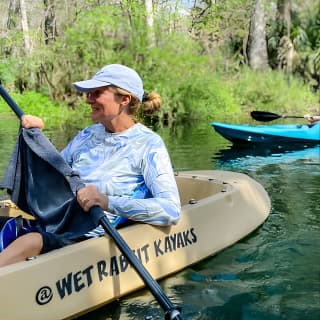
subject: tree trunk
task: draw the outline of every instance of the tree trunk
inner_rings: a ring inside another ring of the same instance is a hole
[[[21,21],[21,22],[23,34],[23,38],[25,47],[25,53],[28,55],[30,55],[32,51],[31,41],[29,33],[29,29],[27,17],[25,2],[24,0],[20,0]]]
[[[262,70],[268,68],[268,59],[266,37],[266,26],[264,12],[263,4],[261,0],[255,0],[251,17],[249,33],[248,46],[247,50],[248,54],[249,65],[256,70]]]
[[[8,30],[14,29],[17,25],[16,19],[19,11],[19,5],[16,0],[11,0],[9,1],[8,10],[8,16],[6,25]]]
[[[153,9],[153,5],[152,0],[145,0],[146,16],[146,23],[148,27],[148,38],[149,42],[148,46],[150,47],[154,47],[155,45],[154,23]]]
[[[45,44],[49,44],[51,42],[55,41],[55,39],[57,35],[57,31],[55,13],[55,1],[53,0],[43,0],[44,4],[45,11],[44,26],[44,38]]]
[[[284,30],[283,35],[285,35],[290,38],[291,28],[291,0],[278,0],[278,6],[277,4],[278,9],[278,13],[280,22],[283,24]]]
[[[10,0],[8,5],[8,9],[6,23],[2,26],[4,31],[6,26],[6,31],[1,33],[1,37],[4,38],[9,38],[10,36],[8,35],[10,30],[15,30],[17,27],[17,18],[19,15],[19,4],[17,0]],[[12,43],[11,41],[5,45],[0,49],[2,49],[5,56],[9,56],[16,55],[16,48]],[[3,17],[4,19],[4,14]]]
[[[278,22],[281,27],[281,38],[278,47],[277,57],[278,59],[278,67],[283,70],[287,73],[292,73],[296,67],[297,57],[297,53],[295,50],[293,41],[291,39],[291,0],[278,0],[277,4]]]

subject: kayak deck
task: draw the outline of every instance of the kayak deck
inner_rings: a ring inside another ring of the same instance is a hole
[[[179,173],[176,177],[183,207],[179,223],[173,226],[161,227],[138,223],[119,229],[119,232],[146,268],[155,279],[160,279],[183,269],[218,252],[240,240],[261,225],[270,213],[270,199],[261,185],[247,175],[233,172],[209,170],[210,171],[192,171]],[[0,319],[13,320],[31,319],[52,320],[73,318],[143,287],[143,282],[128,263],[109,236],[105,236],[80,242],[39,256],[34,259],[14,264],[0,269]],[[7,214],[17,215],[18,211],[10,208],[5,210]]]

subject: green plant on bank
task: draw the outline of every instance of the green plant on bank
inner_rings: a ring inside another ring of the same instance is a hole
[[[30,91],[25,91],[23,94],[13,93],[10,92],[10,95],[13,99],[23,111],[26,114],[30,114],[35,115],[41,117],[44,121],[47,129],[61,127],[71,119],[78,118],[83,122],[88,116],[89,108],[83,104],[80,104],[78,108],[74,109],[68,108],[66,104],[62,102],[53,101],[47,96],[36,92]],[[9,113],[11,109],[3,99],[0,99],[0,113]]]
[[[155,89],[163,98],[165,102],[160,120],[173,117],[166,122],[172,123],[176,121],[211,120],[241,117],[253,110],[261,110],[287,114],[302,114],[310,112],[315,113],[320,111],[317,96],[311,92],[307,86],[297,79],[285,77],[281,72],[271,71],[261,73],[245,68],[231,76],[223,78],[216,74],[208,74],[203,71],[198,73],[198,77],[189,82],[189,77],[184,78],[182,70],[174,69],[175,77],[169,78],[167,85],[160,81]],[[26,114],[33,114],[43,118],[48,130],[59,127],[63,128],[76,125],[79,130],[90,123],[90,110],[83,97],[78,96],[77,107],[71,108],[64,102],[53,101],[46,95],[31,91],[27,91],[22,94],[16,94],[10,93],[19,106],[23,109]],[[0,112],[9,112],[9,108],[4,101],[0,98]],[[173,86],[175,78],[177,85]]]
[[[234,75],[234,78],[230,78],[228,81],[238,105],[242,106],[242,110],[255,110],[270,111],[278,113],[308,113],[319,112],[319,100],[318,96],[310,91],[310,88],[299,79],[286,75],[281,72],[272,70],[261,72],[254,71],[248,68],[242,68],[241,72]]]

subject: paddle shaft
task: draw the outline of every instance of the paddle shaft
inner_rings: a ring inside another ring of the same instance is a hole
[[[105,215],[101,215],[102,210],[96,206],[91,209],[91,214],[95,219],[99,221],[103,228],[106,232],[114,241],[122,253],[130,263],[139,275],[151,292],[165,312],[165,319],[170,320],[182,320],[180,313],[179,308],[173,305],[166,295],[164,293],[158,283],[154,280],[150,274],[144,267],[141,262],[137,257],[132,251],[128,245],[121,236],[117,230],[113,227],[108,219]]]
[[[21,119],[21,118],[24,114],[22,110],[20,108],[10,96],[3,87],[4,86],[0,85],[0,93],[3,98],[15,113],[18,118]]]
[[[102,226],[107,233],[114,241],[120,250],[130,263],[139,275],[163,309],[165,313],[165,320],[182,320],[180,313],[179,308],[173,305],[169,299],[164,293],[158,283],[154,280],[150,274],[144,267],[141,262],[136,256],[124,240],[119,233],[111,224],[99,206],[93,206],[90,211],[91,216],[95,221],[99,221]],[[2,86],[0,84],[0,94],[15,113],[19,119],[24,115],[23,111],[20,108],[14,101]]]
[[[292,116],[282,115],[281,118],[299,118],[303,119],[305,117],[301,116]]]

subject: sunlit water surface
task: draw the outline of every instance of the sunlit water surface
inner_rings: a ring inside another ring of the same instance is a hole
[[[165,292],[173,302],[181,305],[183,318],[187,320],[283,320],[320,320],[320,176],[320,146],[286,152],[282,149],[278,150],[238,150],[231,148],[231,144],[214,132],[209,123],[199,123],[170,129],[166,128],[157,130],[167,144],[175,170],[221,169],[246,173],[261,183],[268,192],[272,202],[272,211],[266,222],[246,238],[216,255],[160,282]],[[142,290],[83,316],[77,320],[133,319],[163,319],[163,312],[148,290]],[[2,179],[16,136],[16,120],[0,114],[0,140],[2,155],[0,162],[0,176]],[[65,145],[65,135],[71,136],[75,133],[46,132],[59,150]]]

